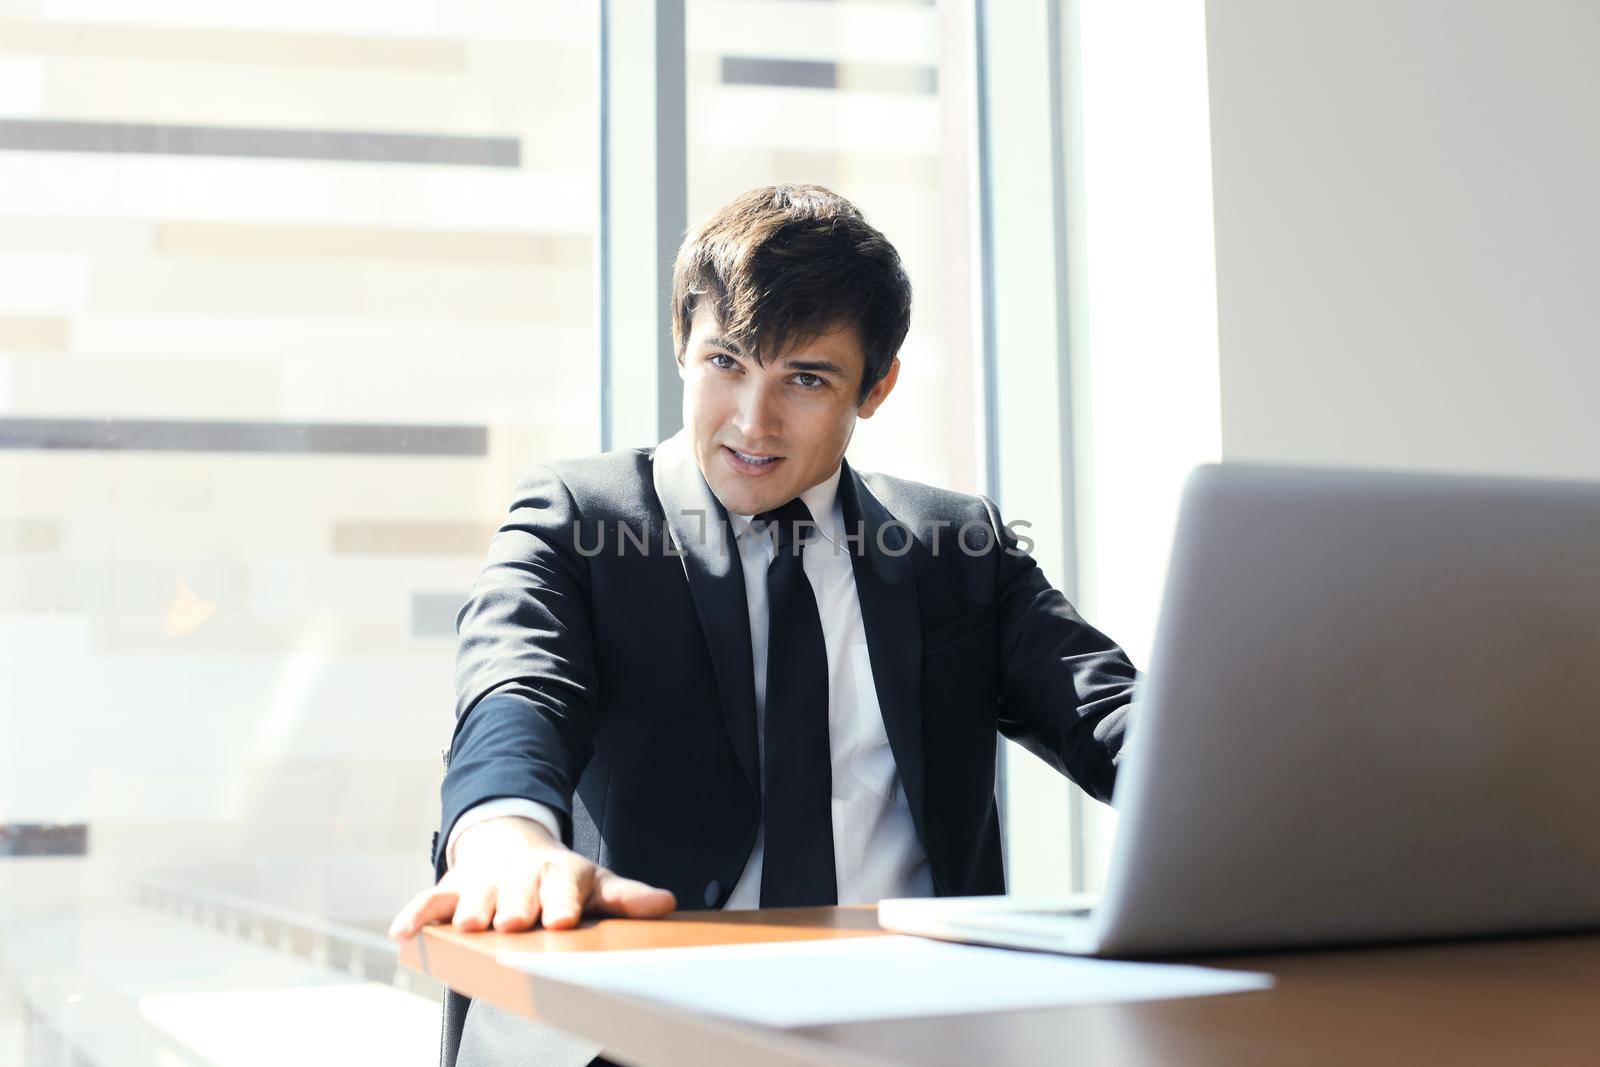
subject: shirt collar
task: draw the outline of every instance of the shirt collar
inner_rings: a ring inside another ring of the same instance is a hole
[[[799,497],[810,512],[821,533],[831,541],[837,542],[842,533],[842,517],[838,508],[838,488],[842,474],[842,462],[829,477],[801,493]],[[754,520],[754,516],[729,512],[729,519],[735,538],[742,536]]]

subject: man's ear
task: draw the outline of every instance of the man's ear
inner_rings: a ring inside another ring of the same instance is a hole
[[[857,415],[861,418],[870,418],[892,391],[897,380],[900,367],[900,360],[896,357],[891,360],[887,374],[870,389],[866,397],[858,407]]]
[[[686,380],[686,362],[684,353],[679,352],[676,357],[676,361],[677,373],[681,380]]]

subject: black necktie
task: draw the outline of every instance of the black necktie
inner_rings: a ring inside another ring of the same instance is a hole
[[[829,906],[837,902],[831,811],[831,767],[828,716],[828,665],[818,606],[802,565],[804,542],[817,539],[811,513],[797,498],[782,507],[757,516],[775,524],[777,551],[767,573],[769,628],[764,716],[764,804],[765,849],[760,898],[761,907]]]

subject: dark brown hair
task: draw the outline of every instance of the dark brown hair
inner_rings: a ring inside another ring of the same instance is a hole
[[[695,310],[702,299],[711,300],[723,333],[763,364],[840,327],[854,327],[864,352],[865,368],[857,403],[885,376],[908,331],[912,290],[896,249],[848,200],[821,186],[784,184],[755,189],[741,195],[690,231],[677,254],[673,282],[673,330],[677,359],[683,360]]]

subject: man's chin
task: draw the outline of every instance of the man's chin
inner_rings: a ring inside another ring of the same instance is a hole
[[[718,491],[717,487],[713,486],[713,493],[721,504],[730,514],[749,515],[755,515],[766,509],[766,505],[761,501],[743,494],[729,493],[725,491]]]
[[[781,505],[798,495],[799,490],[780,484],[778,478],[741,475],[724,460],[719,446],[707,462],[702,462],[701,471],[714,496],[730,514],[754,515]],[[789,481],[787,470],[781,474],[775,471],[785,482]]]
[[[763,492],[759,496],[743,486],[727,484],[725,479],[720,478],[713,480],[708,478],[708,484],[717,500],[731,514],[754,515],[778,505],[768,503],[769,492]]]

